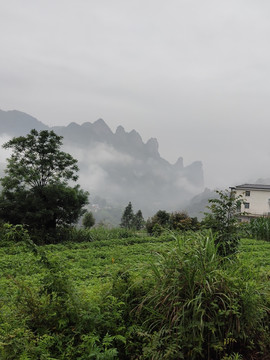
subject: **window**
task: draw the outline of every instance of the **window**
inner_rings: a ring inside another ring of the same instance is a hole
[[[250,191],[245,191],[245,196],[250,196]]]
[[[249,209],[250,207],[250,203],[244,203],[244,207],[245,209]]]

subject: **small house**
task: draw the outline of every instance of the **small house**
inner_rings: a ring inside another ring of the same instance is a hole
[[[243,215],[240,215],[240,219],[243,221],[249,221],[253,218],[266,216],[265,217],[270,216],[270,185],[256,184],[244,184],[242,185],[238,185],[234,187],[231,187],[231,190],[234,191],[236,196],[242,195],[244,201],[241,206],[241,210],[239,209]]]

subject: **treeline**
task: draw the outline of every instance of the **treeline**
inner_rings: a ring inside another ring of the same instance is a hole
[[[185,231],[190,230],[196,231],[200,229],[200,224],[195,216],[194,218],[189,217],[187,213],[183,212],[176,212],[170,213],[164,210],[159,210],[154,216],[150,218],[145,221],[142,214],[141,210],[134,214],[133,209],[131,202],[129,202],[122,215],[120,226],[123,228],[139,230],[145,227],[149,235],[159,235],[163,232],[167,230]]]
[[[166,230],[186,231],[189,230],[196,231],[200,229],[200,225],[196,217],[194,218],[189,217],[185,212],[177,212],[169,213],[163,210],[159,210],[153,217],[147,220],[145,225],[148,233],[152,235],[159,235]]]

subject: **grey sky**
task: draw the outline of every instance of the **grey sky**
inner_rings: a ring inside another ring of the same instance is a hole
[[[229,186],[239,182],[253,181],[260,177],[270,177],[270,154],[269,137],[270,121],[270,2],[262,0],[111,0],[0,0],[0,108],[4,110],[16,109],[30,114],[49,125],[64,125],[74,121],[80,123],[87,121],[92,122],[101,117],[114,130],[120,123],[128,132],[134,128],[140,133],[145,141],[150,137],[156,137],[159,142],[161,156],[174,163],[182,155],[186,164],[199,159],[203,162],[206,186]]]

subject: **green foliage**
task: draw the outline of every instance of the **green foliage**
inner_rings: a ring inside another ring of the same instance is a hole
[[[61,142],[62,137],[58,136],[52,131],[40,131],[33,130],[25,137],[21,136],[13,139],[3,145],[4,148],[14,150],[11,156],[7,161],[6,176],[1,179],[1,183],[3,188],[0,198],[0,216],[4,221],[16,224],[27,224],[30,230],[41,230],[45,231],[55,229],[57,225],[65,225],[75,223],[84,212],[83,207],[87,202],[88,194],[79,188],[79,184],[73,187],[67,185],[70,180],[76,181],[78,177],[76,173],[78,171],[77,162],[70,154],[60,151]]]
[[[133,222],[133,227],[137,230],[141,230],[144,226],[144,219],[142,213],[141,209],[140,211],[139,209],[138,212],[134,215]]]
[[[259,217],[261,218],[252,219],[248,225],[247,226],[248,230],[253,238],[254,238],[262,240],[270,241],[270,218],[263,217]]]
[[[93,241],[109,240],[118,239],[124,239],[138,237],[137,233],[136,235],[133,229],[121,228],[116,228],[108,229],[103,227],[99,227],[97,228],[91,229],[91,233]]]
[[[148,233],[158,237],[165,230],[186,231],[191,230],[195,231],[199,229],[199,224],[197,218],[191,218],[184,212],[177,212],[169,213],[163,210],[159,210],[153,217],[147,220],[146,225],[146,229]]]
[[[75,174],[78,171],[77,162],[70,154],[60,151],[60,147],[62,144],[62,137],[57,135],[52,131],[43,130],[39,132],[34,129],[25,137],[22,136],[14,138],[3,145],[3,148],[8,149],[13,149],[13,152],[11,156],[8,160],[7,171],[8,176],[2,181],[6,187],[14,189],[42,187],[51,184],[61,182],[65,184],[70,180],[76,181],[79,177]],[[12,182],[7,184],[8,180]]]
[[[131,229],[133,228],[137,230],[138,230],[142,229],[144,225],[144,221],[143,216],[141,210],[137,210],[139,211],[134,215],[134,214],[131,202],[129,202],[122,215],[121,222],[120,226],[127,229]]]
[[[62,237],[67,232],[74,241],[35,247],[23,228],[10,225],[5,228],[14,241],[4,242],[0,248],[0,358],[4,360],[31,359],[61,360],[116,359],[122,360],[153,359],[221,359],[226,360],[267,358],[270,350],[269,336],[270,314],[269,307],[270,299],[268,274],[264,270],[270,270],[269,242],[246,239],[241,242],[241,250],[233,260],[219,256],[212,235],[207,232],[183,232],[177,237],[165,233],[159,238],[148,237],[128,229],[113,229],[97,228],[89,229],[63,228]]]
[[[191,218],[184,212],[175,212],[170,214],[170,228],[174,230],[186,231],[191,230],[198,230],[199,228],[199,224],[197,218]]]
[[[149,234],[153,235],[158,236],[161,234],[164,229],[168,229],[169,228],[169,224],[170,214],[164,210],[159,210],[153,217],[148,219],[146,222],[146,229]]]
[[[15,313],[16,319],[26,330],[23,336],[21,327],[16,327],[10,335],[10,329],[1,328],[0,335],[0,349],[1,359],[35,359],[39,358],[50,359],[115,359],[118,353],[115,345],[119,342],[125,342],[125,338],[114,329],[116,333],[111,336],[108,331],[121,317],[121,303],[117,302],[113,297],[105,295],[101,304],[92,305],[79,298],[75,289],[69,279],[70,277],[62,265],[49,259],[45,251],[35,246],[32,242],[28,240],[28,245],[36,256],[39,266],[45,267],[45,275],[42,279],[38,291],[30,287],[24,282],[11,278],[17,288],[16,305]]]
[[[218,250],[220,254],[226,256],[235,253],[238,247],[239,241],[238,228],[239,230],[239,223],[238,216],[242,201],[242,196],[235,197],[235,191],[226,190],[224,191],[216,191],[220,198],[214,199],[210,199],[208,208],[212,213],[205,213],[205,217],[203,222],[206,227],[211,228],[215,232],[216,236],[216,244],[218,244]]]
[[[73,243],[89,242],[106,240],[119,239],[124,239],[138,237],[135,233],[133,229],[117,228],[108,229],[104,227],[99,226],[91,229],[87,228],[67,227],[61,227],[57,228],[56,234],[55,236],[62,242],[75,242]],[[52,238],[52,244],[54,242]]]
[[[155,215],[154,217],[157,219],[157,223],[163,227],[166,227],[169,223],[170,218],[170,214],[168,213],[164,210],[159,210]]]
[[[95,223],[95,219],[92,213],[93,212],[86,212],[83,218],[82,223],[85,228],[91,228]]]
[[[250,350],[260,346],[259,339],[264,340],[268,330],[265,321],[269,322],[269,288],[265,299],[265,287],[254,270],[238,261],[233,262],[219,257],[213,238],[210,233],[207,237],[198,233],[193,234],[192,238],[178,237],[178,247],[168,253],[160,254],[156,262],[150,266],[155,279],[155,283],[143,300],[139,308],[143,313],[147,330],[141,334],[145,341],[143,349],[143,359],[201,359],[242,358],[232,354],[238,352],[243,355]],[[270,342],[265,342],[266,349]]]
[[[22,225],[14,225],[6,223],[4,223],[4,224],[0,226],[0,237],[1,245],[5,245],[10,242],[13,242],[26,241],[29,239],[29,235],[27,229]]]
[[[132,228],[133,224],[134,215],[132,205],[130,201],[129,203],[124,210],[124,212],[123,212],[120,225],[121,227],[129,229]]]

